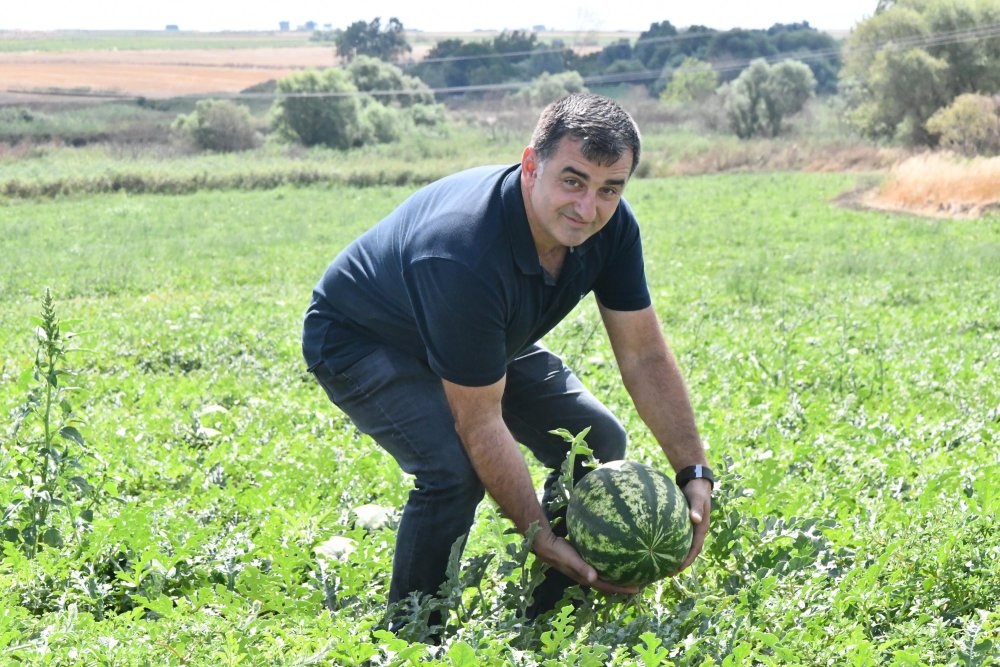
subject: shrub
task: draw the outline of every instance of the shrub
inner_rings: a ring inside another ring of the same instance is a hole
[[[444,106],[439,104],[417,104],[408,108],[409,115],[415,125],[431,127],[442,125],[447,121],[447,118]]]
[[[399,67],[372,57],[362,55],[355,58],[346,69],[358,91],[373,93],[382,93],[393,92],[394,94],[381,94],[376,97],[382,104],[408,107],[417,104],[434,104],[434,96],[427,84],[416,77],[404,74]]]
[[[1000,153],[1000,97],[991,97],[975,94],[964,94],[959,96],[947,107],[940,109],[931,116],[926,124],[927,131],[938,138],[940,145],[968,156],[983,154],[995,155]]]
[[[226,100],[200,100],[192,113],[178,116],[172,125],[172,129],[188,139],[201,149],[222,152],[231,152],[247,150],[257,147],[260,143],[260,134],[255,130],[249,110],[245,107]]]
[[[299,141],[307,146],[323,145],[333,148],[346,149],[359,143],[362,137],[362,126],[361,122],[362,104],[356,87],[347,71],[339,69],[316,70],[311,69],[278,80],[278,97],[273,106],[274,125],[279,134],[286,138]]]
[[[367,98],[363,104],[363,109],[360,116],[361,132],[358,143],[362,144],[375,143],[390,143],[398,140],[402,135],[404,123],[403,115],[398,108],[382,105],[373,98]]]
[[[518,91],[514,96],[516,100],[534,106],[544,106],[567,95],[587,90],[581,75],[575,71],[568,71],[557,74],[544,73],[533,81],[529,86]]]
[[[703,101],[712,95],[716,89],[718,82],[718,76],[711,64],[694,58],[689,57],[677,68],[663,92],[660,98],[664,103],[686,104]]]

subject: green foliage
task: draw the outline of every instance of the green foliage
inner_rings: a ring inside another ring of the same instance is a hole
[[[343,30],[338,30],[333,36],[336,46],[337,55],[349,62],[360,56],[367,56],[388,62],[396,60],[402,55],[410,52],[411,48],[405,36],[402,22],[396,17],[390,18],[386,27],[382,26],[380,16],[369,22],[357,21]],[[317,33],[317,39],[323,39],[327,37],[322,33]]]
[[[288,76],[278,81],[277,96],[272,112],[276,131],[282,136],[302,143],[307,146],[323,145],[331,148],[346,149],[361,142],[362,136],[361,116],[363,108],[358,90],[347,71],[333,68],[322,70],[308,70]]]
[[[8,107],[0,108],[0,141],[14,144],[29,141],[35,143],[56,142],[77,146],[113,140],[120,143],[149,143],[161,140],[168,132],[170,124],[177,114],[177,108],[163,109],[137,103],[117,102],[83,107],[56,107],[48,108]]]
[[[249,111],[246,107],[227,100],[215,100],[210,99],[198,101],[192,113],[179,116],[172,125],[173,130],[186,138],[199,148],[203,150],[223,152],[235,152],[249,150],[259,145],[261,140],[255,128]]]
[[[363,92],[372,93],[382,104],[409,107],[417,104],[430,105],[434,103],[434,97],[427,85],[416,77],[405,74],[399,67],[373,57],[361,55],[352,60],[346,69],[357,89]]]
[[[359,119],[360,127],[357,143],[362,145],[373,143],[391,143],[399,140],[404,132],[404,120],[403,113],[396,107],[383,105],[372,98],[363,99],[362,108]]]
[[[588,91],[582,77],[576,72],[564,72],[557,74],[551,74],[545,73],[533,81],[531,85],[518,91],[512,97],[517,101],[535,107],[542,107],[569,94]]]
[[[957,97],[950,105],[935,112],[927,121],[926,128],[930,134],[937,137],[940,145],[968,156],[1000,154],[1000,96],[992,97],[973,94],[964,94]]]
[[[311,146],[321,145],[341,150],[376,143],[396,142],[413,125],[436,126],[444,122],[444,110],[433,103],[433,97],[422,82],[401,72],[398,67],[367,57],[360,57],[345,69],[307,70],[278,81],[278,97],[272,111],[275,127],[280,136]]]
[[[873,138],[898,138],[910,144],[929,145],[936,139],[926,128],[927,121],[936,111],[950,104],[957,96],[968,93],[992,94],[1000,91],[1000,38],[989,32],[1000,18],[1000,10],[995,3],[969,0],[902,0],[880,5],[878,13],[859,25],[847,41],[845,65],[841,73],[841,86],[849,106],[849,118],[862,133]]]
[[[503,32],[488,40],[466,42],[456,38],[440,40],[435,44],[426,57],[412,67],[412,72],[434,89],[466,89],[531,79],[545,71],[556,73],[565,69],[566,59],[571,57],[571,52],[561,48],[540,44],[535,33],[516,30]],[[473,90],[462,90],[466,95],[476,92]]]
[[[757,59],[735,80],[719,89],[725,103],[726,111],[731,127],[738,137],[745,139],[760,135],[773,137],[780,134],[783,120],[788,116],[801,111],[807,101],[814,95],[816,83],[811,71],[806,65],[792,61],[785,61],[771,66],[764,59]]]
[[[15,411],[11,432],[4,442],[0,459],[0,475],[3,479],[0,498],[2,541],[17,545],[28,559],[33,558],[43,546],[59,549],[71,535],[74,541],[83,534],[94,519],[93,508],[99,493],[87,478],[82,461],[91,454],[78,427],[85,423],[70,401],[78,388],[69,383],[76,373],[64,364],[75,334],[62,331],[50,291],[46,290],[42,303],[41,318],[36,318],[34,366],[24,371],[19,384],[26,390],[25,402]]]
[[[12,425],[27,395],[17,379],[32,372],[36,340],[24,335],[40,284],[51,284],[80,319],[99,324],[79,367],[88,389],[72,403],[86,410],[86,446],[108,464],[88,479],[103,494],[89,529],[29,558],[11,542],[0,558],[0,652],[11,664],[108,664],[206,667],[221,664],[618,665],[992,665],[1000,658],[1000,534],[996,529],[1000,499],[1000,387],[998,377],[1000,218],[938,221],[837,207],[836,195],[870,185],[864,175],[781,172],[635,180],[626,194],[641,221],[651,294],[687,382],[718,478],[708,540],[693,569],[624,601],[576,591],[549,617],[529,626],[517,615],[538,568],[491,502],[483,502],[456,575],[440,647],[384,633],[385,598],[392,558],[393,529],[360,526],[353,510],[366,502],[399,509],[412,482],[335,408],[303,369],[296,334],[304,297],[333,254],[410,194],[413,187],[288,186],[266,191],[197,192],[181,196],[115,193],[5,202],[0,243],[5,270],[0,273],[0,406]],[[631,407],[590,298],[546,339],[621,419],[630,437],[629,457],[663,467],[663,455]],[[422,168],[454,168],[464,148],[437,148],[441,152],[409,155]],[[324,561],[314,550],[333,536],[354,540],[354,552]],[[192,157],[196,171],[228,170],[242,155]],[[54,153],[64,164],[36,162],[35,170],[80,169],[73,154]],[[381,144],[350,155],[359,162],[401,149]],[[312,165],[345,161],[341,153],[317,151]],[[532,462],[538,484],[546,472]]]
[[[718,76],[711,64],[688,56],[672,74],[666,87],[660,97],[661,102],[672,104],[690,104],[704,101],[714,93],[718,85]]]

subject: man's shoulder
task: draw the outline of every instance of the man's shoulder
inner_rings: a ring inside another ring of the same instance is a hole
[[[411,235],[409,247],[415,259],[422,257],[436,257],[456,259],[474,263],[504,232],[504,184],[515,168],[508,165],[479,167],[459,172],[433,183],[417,193],[407,205],[405,214],[410,220]]]
[[[443,197],[443,201],[453,201],[449,195],[464,196],[475,196],[478,192],[487,197],[501,187],[508,174],[514,170],[517,165],[484,165],[459,171],[432,182],[417,193],[432,196]]]

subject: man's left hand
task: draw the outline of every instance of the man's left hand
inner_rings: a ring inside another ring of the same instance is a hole
[[[678,570],[678,574],[692,564],[701,551],[709,528],[712,492],[712,484],[706,479],[693,479],[684,486],[683,493],[687,499],[690,510],[690,519],[694,528],[692,545],[688,554]]]

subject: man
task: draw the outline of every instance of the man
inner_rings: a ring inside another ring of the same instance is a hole
[[[646,285],[638,225],[622,194],[641,156],[639,132],[632,118],[614,101],[595,95],[578,93],[545,109],[518,166],[476,168],[425,186],[336,257],[316,287],[304,322],[304,359],[332,401],[416,478],[398,527],[389,602],[401,601],[413,592],[434,596],[443,580],[452,543],[465,538],[485,490],[522,533],[538,524],[533,553],[552,567],[536,591],[533,615],[550,608],[573,581],[609,593],[634,593],[635,589],[602,581],[564,538],[564,521],[552,528],[545,506],[569,444],[549,431],[561,427],[575,434],[591,426],[587,441],[600,461],[623,458],[626,438],[622,425],[539,340],[593,290],[626,387],[640,415],[679,474],[694,522],[694,542],[681,570],[700,553],[708,527],[712,480],[682,377],[662,335]],[[542,504],[538,501],[518,441],[551,470]]]

